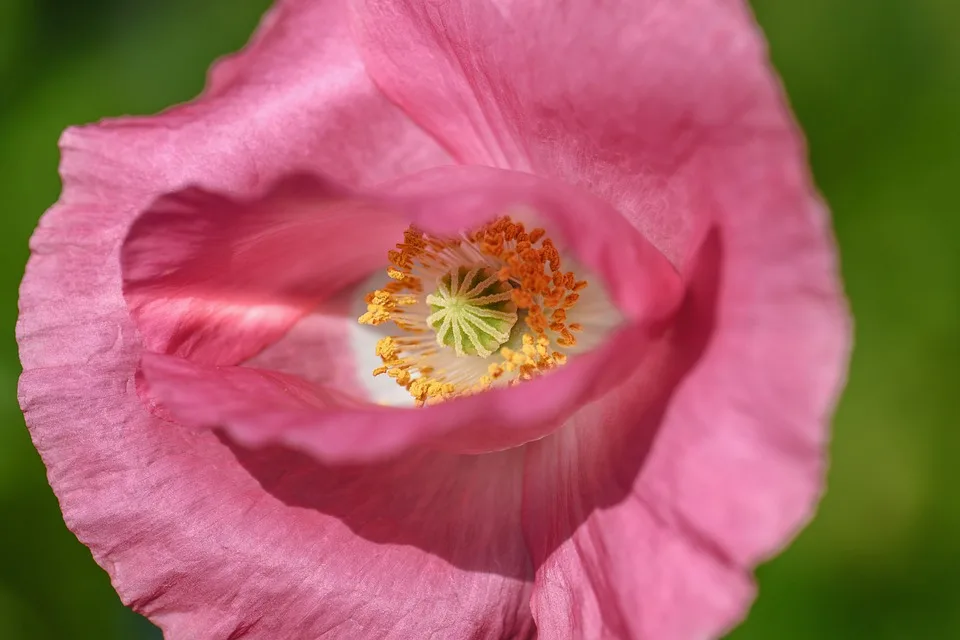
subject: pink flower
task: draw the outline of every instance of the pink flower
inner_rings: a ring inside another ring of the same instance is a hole
[[[161,625],[169,638],[640,638],[661,640],[716,637],[743,617],[753,596],[752,567],[781,548],[808,518],[821,490],[828,419],[847,362],[847,324],[826,212],[811,187],[800,139],[745,3],[734,0],[401,1],[280,0],[246,50],[215,65],[202,97],[153,118],[120,118],[63,134],[63,192],[38,228],[21,294],[21,404],[68,524],[108,572],[123,601]],[[397,397],[423,406],[390,406]]]

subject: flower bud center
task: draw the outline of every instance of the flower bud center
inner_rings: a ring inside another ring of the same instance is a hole
[[[517,307],[512,298],[514,288],[507,282],[502,282],[495,271],[485,266],[459,266],[449,271],[439,279],[437,289],[425,299],[431,312],[426,321],[436,333],[437,343],[441,346],[452,347],[458,356],[473,356],[488,357],[510,339],[511,331],[518,320]]]

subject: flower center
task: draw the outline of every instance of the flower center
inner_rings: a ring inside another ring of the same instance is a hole
[[[452,347],[458,356],[470,355],[488,357],[509,339],[511,330],[518,320],[517,307],[512,298],[513,288],[509,283],[500,281],[496,273],[484,266],[465,267],[461,266],[452,270],[441,278],[434,293],[425,298],[432,312],[426,322],[436,331],[438,345]]]
[[[520,383],[566,362],[567,354],[578,343],[574,333],[583,330],[575,311],[580,291],[588,284],[570,271],[562,271],[560,254],[543,229],[526,230],[523,224],[504,217],[455,238],[431,237],[411,226],[404,234],[404,240],[388,253],[390,283],[366,296],[367,312],[358,319],[361,324],[376,325],[392,322],[401,332],[379,340],[376,350],[384,365],[373,370],[373,376],[386,374],[408,390],[419,405],[480,391],[495,385]]]

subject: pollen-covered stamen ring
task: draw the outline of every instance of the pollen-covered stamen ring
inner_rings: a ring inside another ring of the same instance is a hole
[[[409,391],[419,406],[501,385],[518,384],[566,363],[569,350],[578,348],[574,333],[583,330],[579,310],[568,316],[576,305],[587,280],[578,280],[572,271],[564,271],[559,251],[543,229],[526,230],[524,224],[503,216],[474,230],[448,238],[430,236],[412,226],[404,232],[403,239],[387,256],[391,264],[386,273],[392,281],[366,296],[367,310],[359,319],[360,324],[379,325],[391,321],[403,334],[380,339],[376,350],[384,365],[373,369],[373,376],[386,374]]]
[[[436,291],[425,299],[432,313],[427,318],[427,322],[436,332],[439,346],[453,347],[458,356],[473,356],[488,357],[510,339],[511,331],[518,319],[517,307],[513,299],[513,288],[509,283],[501,281],[497,272],[485,266],[479,265],[471,267],[460,266],[451,270],[439,279]]]

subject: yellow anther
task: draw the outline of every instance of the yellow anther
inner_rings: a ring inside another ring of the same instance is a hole
[[[571,347],[576,345],[576,338],[568,332],[563,335],[556,341],[559,346],[566,347]]]
[[[375,354],[385,360],[392,359],[397,355],[398,346],[396,340],[393,338],[388,336],[379,340],[376,346]]]
[[[379,305],[385,305],[389,303],[392,294],[388,291],[382,290],[375,290],[372,295],[372,299],[369,300],[370,304]]]
[[[411,374],[405,369],[392,368],[388,371],[388,375],[396,380],[398,384],[402,386],[406,386],[410,382],[411,378]]]
[[[380,325],[390,320],[390,313],[385,310],[382,306],[376,305],[368,305],[368,312],[362,315],[358,320],[359,324],[376,325]]]
[[[417,378],[410,383],[409,390],[415,399],[422,400],[426,395],[428,384],[427,380],[424,378]]]
[[[384,364],[373,371],[374,375],[387,374],[408,390],[420,407],[460,395],[478,392],[496,385],[513,384],[530,379],[566,362],[565,348],[577,345],[573,333],[584,329],[570,313],[587,281],[577,280],[574,272],[564,270],[560,253],[541,227],[527,231],[526,226],[505,216],[459,237],[447,238],[429,236],[414,227],[408,228],[394,250],[387,251],[389,282],[366,297],[367,311],[359,318],[362,324],[379,325],[391,320],[401,334],[379,340],[375,352]],[[472,306],[498,321],[491,312],[494,295],[508,295],[517,308],[515,324],[490,346],[474,350],[463,349],[464,340],[483,343],[489,331],[466,322],[459,333],[452,333],[454,344],[435,340],[443,320],[423,295],[424,283],[438,297],[440,274],[452,274],[480,267],[505,287],[499,292],[474,291],[469,287],[455,293],[461,298],[482,300]],[[461,358],[484,358],[492,351],[484,374],[466,373],[476,369],[459,367]],[[466,256],[481,256],[479,262],[458,262]],[[513,348],[497,347],[497,341],[501,346],[509,342]],[[433,325],[425,319],[433,314]]]
[[[522,351],[525,356],[530,359],[535,359],[537,355],[537,350],[535,346],[531,343],[529,344],[523,344]]]

